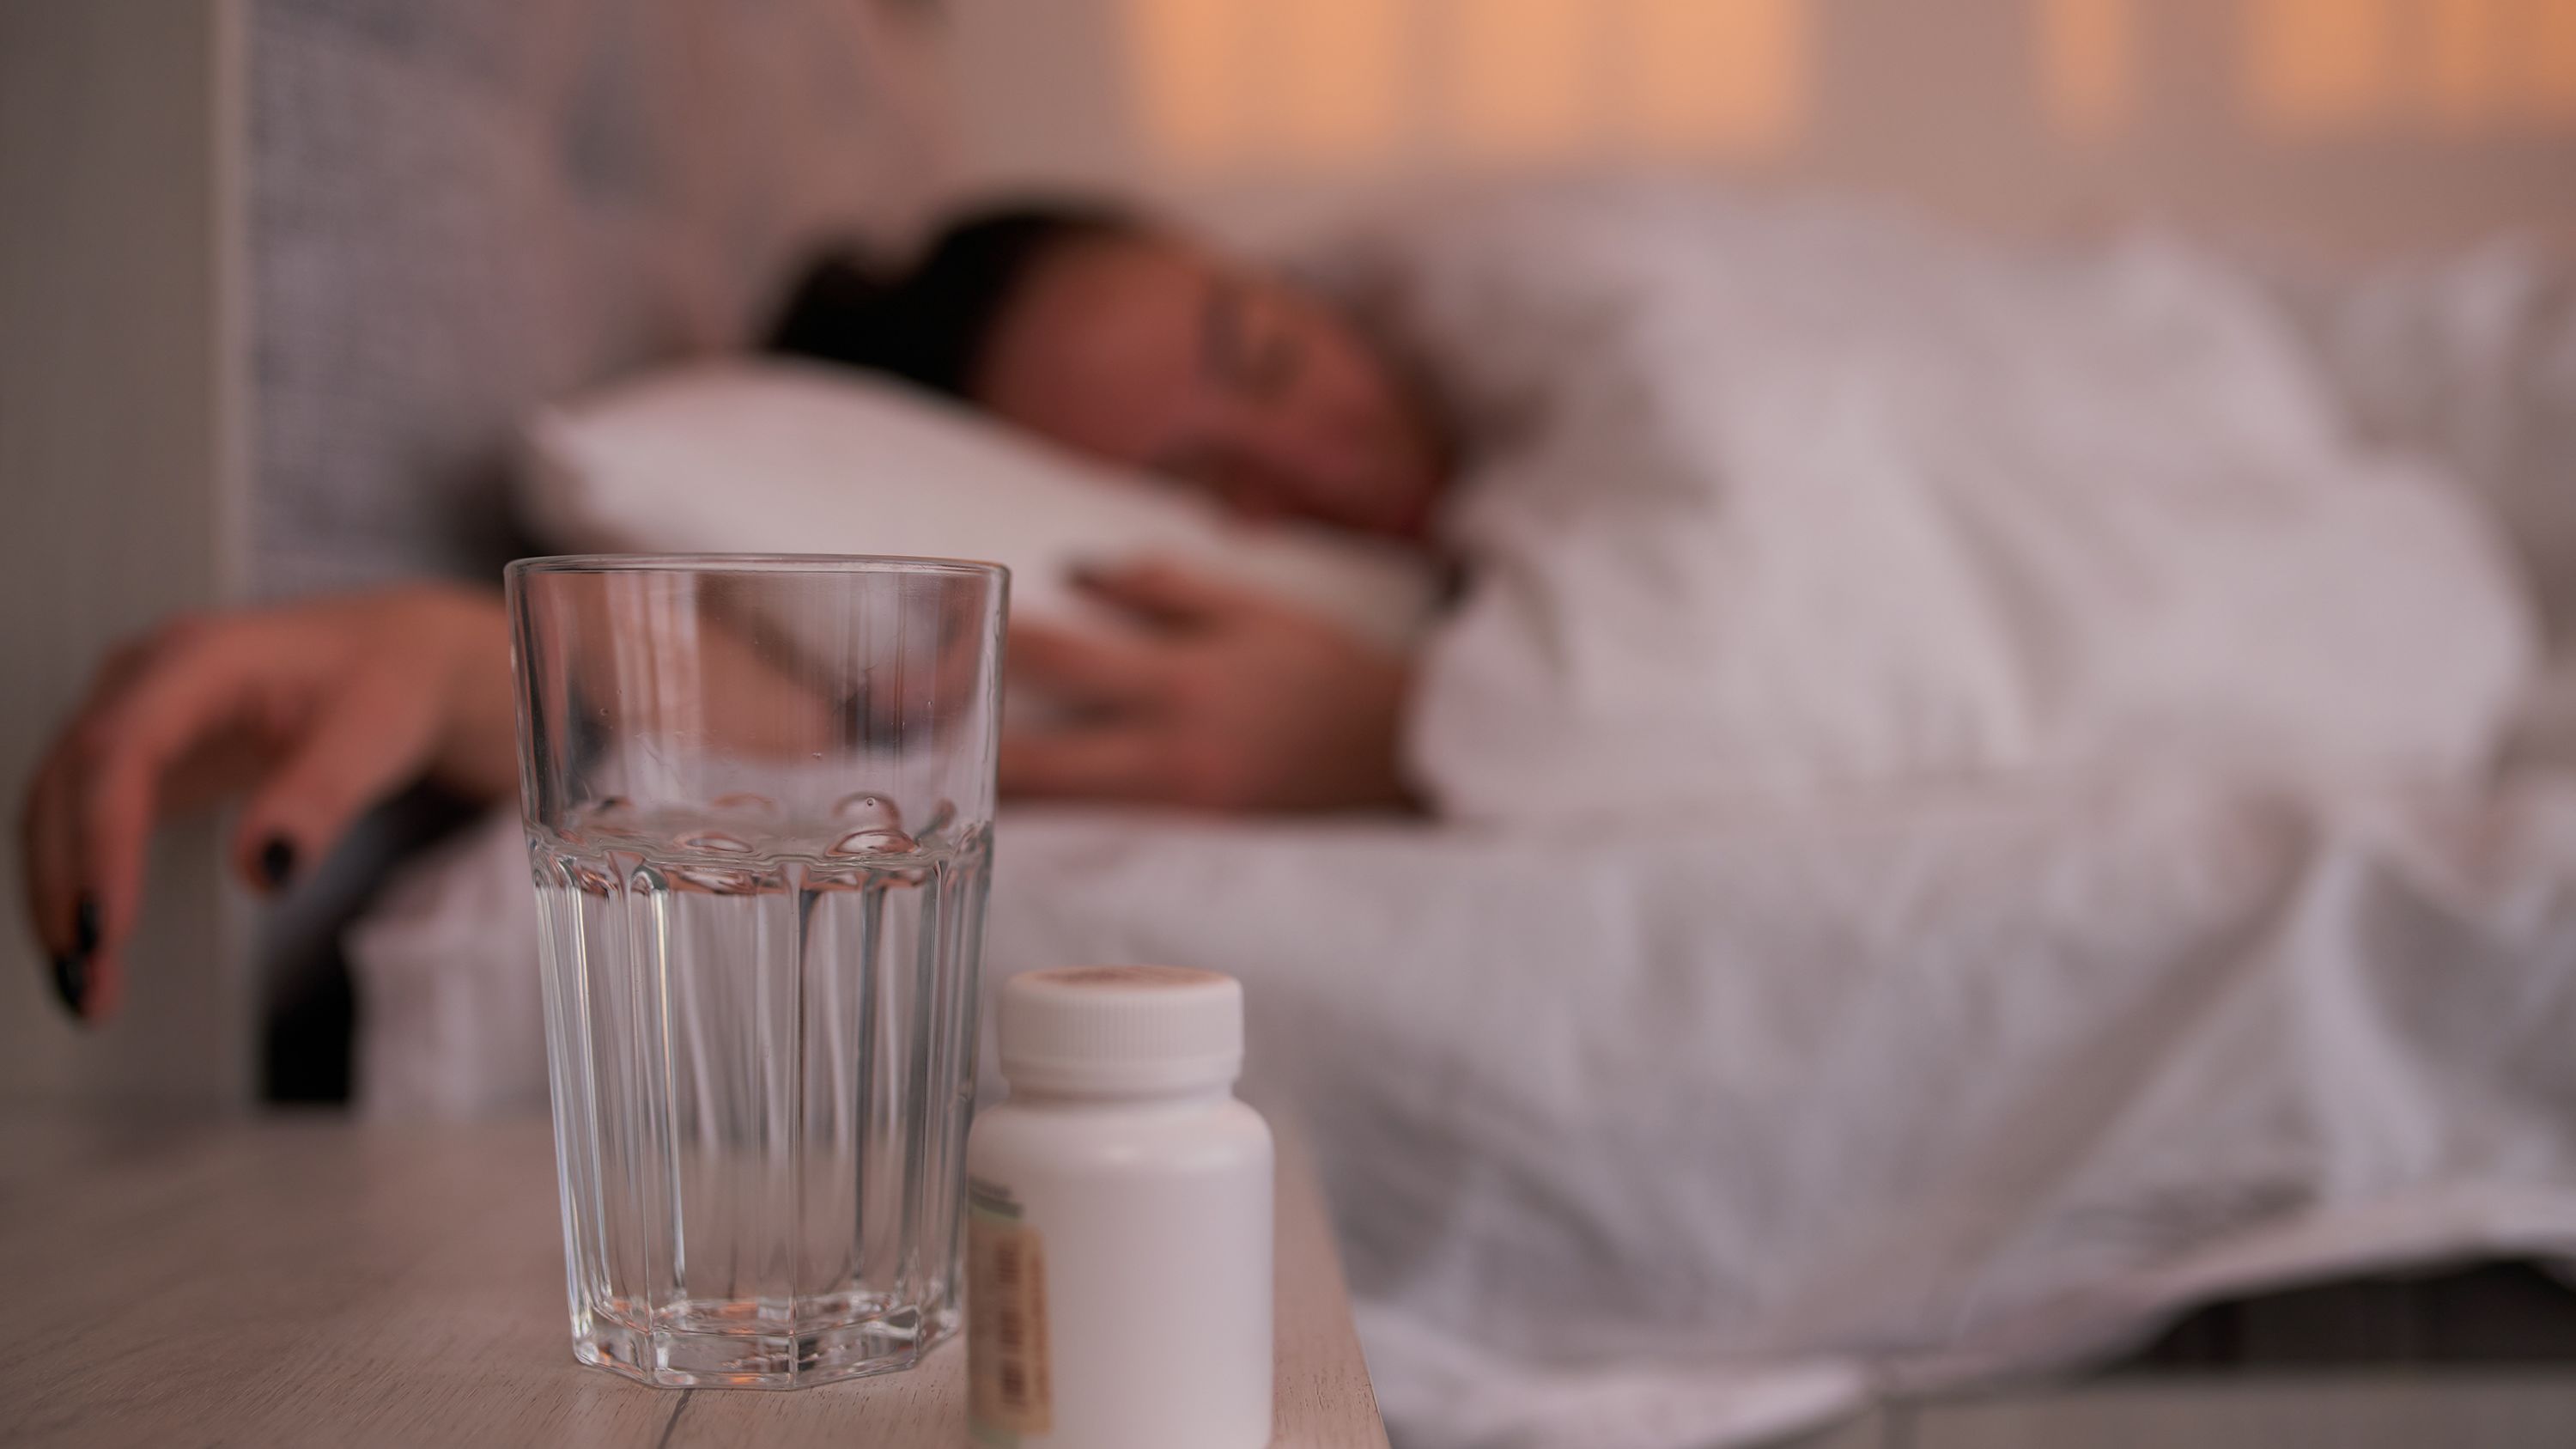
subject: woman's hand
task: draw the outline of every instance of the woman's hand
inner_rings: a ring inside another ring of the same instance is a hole
[[[1163,565],[1145,564],[1084,579],[1085,590],[1135,616],[1140,628],[1110,632],[1014,624],[1009,656],[1014,676],[1067,703],[1077,722],[1061,728],[1016,730],[1005,735],[1000,765],[1002,788],[1021,795],[1132,801],[1239,810],[1322,809],[1403,804],[1406,797],[1397,766],[1397,736],[1410,674],[1407,661],[1289,606]]]
[[[181,619],[117,650],[97,674],[87,699],[58,735],[26,788],[21,827],[28,914],[53,961],[57,988],[75,1012],[94,1019],[113,1011],[123,989],[120,954],[140,912],[146,847],[160,818],[249,788],[231,852],[236,867],[256,888],[276,888],[331,847],[361,811],[426,774],[473,798],[499,798],[516,780],[507,623],[497,594],[454,586],[416,586],[357,596]]]

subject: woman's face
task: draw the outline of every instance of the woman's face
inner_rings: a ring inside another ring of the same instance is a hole
[[[1318,300],[1174,240],[1145,237],[1081,242],[1046,259],[1025,279],[986,347],[973,384],[975,400],[998,415],[1104,460],[1151,470],[1211,491],[1244,516],[1303,517],[1374,533],[1419,538],[1443,481],[1445,458],[1428,410],[1394,370],[1342,317]]]

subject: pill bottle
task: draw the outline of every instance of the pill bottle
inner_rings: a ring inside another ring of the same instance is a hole
[[[1008,979],[997,994],[997,1039],[1008,1099],[978,1116],[968,1145],[967,1323],[972,1441],[981,1449],[1261,1449],[1272,1423],[1273,1143],[1265,1121],[1231,1092],[1243,1060],[1242,987],[1218,972],[1155,966],[1048,969]]]

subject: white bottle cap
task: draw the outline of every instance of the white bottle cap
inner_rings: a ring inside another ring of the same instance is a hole
[[[1240,1075],[1243,1050],[1243,993],[1238,981],[1217,972],[1166,966],[1066,967],[1025,973],[1006,980],[999,993],[997,1031],[1002,1072],[1015,1089],[1077,1094],[1138,1095],[1225,1086]]]

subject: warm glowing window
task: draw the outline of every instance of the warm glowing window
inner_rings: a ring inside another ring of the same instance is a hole
[[[1194,168],[1220,167],[1249,161],[1334,166],[1364,163],[1383,154],[1400,138],[1405,122],[1409,56],[1406,6],[1383,0],[1298,0],[1292,4],[1236,0],[1125,0],[1136,114],[1142,131],[1169,160]]]
[[[1440,19],[1436,66],[1441,118],[1454,141],[1464,152],[1512,160],[1556,160],[1580,151],[1598,111],[1592,84],[1593,0],[1452,0],[1436,9]]]
[[[1186,170],[1301,169],[1357,173],[1417,158],[1519,166],[1630,158],[1677,160],[1774,156],[1795,150],[1815,118],[1826,19],[1842,27],[1837,48],[1874,19],[1856,0],[1123,0],[1139,134],[1163,161]],[[2266,131],[2295,138],[2413,127],[2471,136],[2576,124],[2576,0],[2231,0],[2240,21],[2233,32],[2248,114]],[[2134,126],[2148,105],[2159,27],[2172,21],[2172,0],[1981,0],[2020,7],[2032,103],[2052,134],[2083,141],[2110,138]],[[1903,125],[1902,117],[1868,116],[1870,126]],[[2182,41],[2206,31],[2169,25]],[[1989,30],[1962,28],[1964,46]]]
[[[2510,115],[2514,89],[2510,50],[2515,10],[2523,8],[2520,0],[2434,0],[2429,6],[2421,88],[2432,116],[2454,124],[2477,124]]]
[[[1307,163],[1340,164],[1363,162],[1385,153],[1405,125],[1408,76],[1405,17],[1401,7],[1378,0],[1298,0],[1261,7],[1273,44],[1263,48],[1270,60],[1253,62],[1257,73],[1266,77],[1275,112],[1272,148],[1284,158]]]
[[[2041,90],[2046,110],[2056,131],[2080,137],[2098,136],[2117,130],[2130,120],[2136,108],[2137,18],[2135,0],[2038,0],[2036,48],[2039,57]]]
[[[1195,168],[1271,163],[1352,168],[1420,150],[1504,163],[1567,161],[1607,154],[1690,156],[1755,153],[1792,144],[1804,120],[1809,93],[1809,0],[1125,0],[1138,121],[1144,137],[1169,161]]]
[[[1231,0],[1129,0],[1128,41],[1134,62],[1133,95],[1143,129],[1172,160],[1191,165],[1219,164],[1248,150],[1251,112],[1242,102],[1243,48],[1238,42],[1247,9]]]
[[[2245,54],[2251,88],[2265,118],[2288,130],[2328,129],[2367,118],[2385,108],[2393,91],[2394,29],[2390,0],[2250,0]]]
[[[2536,13],[2532,18],[2528,45],[2517,48],[2522,58],[2523,84],[2527,87],[2534,119],[2561,125],[2576,122],[2576,0],[2536,0]]]
[[[1648,154],[1667,156],[1755,153],[1783,148],[1794,140],[1807,111],[1810,58],[1808,5],[1802,0],[1624,0],[1601,7],[1617,19],[1611,34],[1614,129]]]
[[[2486,131],[2576,119],[2576,0],[2246,0],[2245,58],[2247,85],[2257,115],[2278,129],[2294,133],[2320,133],[2423,122],[2447,130]]]

